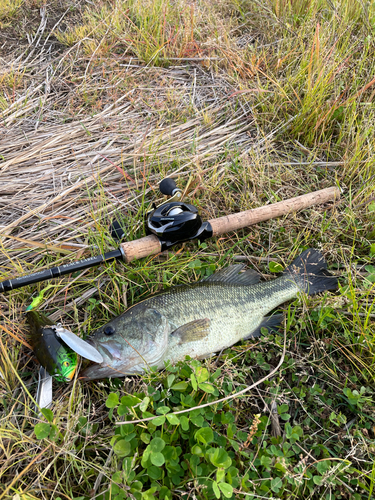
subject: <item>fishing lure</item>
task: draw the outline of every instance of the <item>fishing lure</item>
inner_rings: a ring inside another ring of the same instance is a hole
[[[78,355],[95,362],[104,362],[101,354],[93,347],[68,330],[59,325],[54,324],[43,314],[30,309],[26,314],[30,329],[30,341],[33,351],[41,365],[44,367],[49,374],[59,381],[71,381],[78,366]]]
[[[53,287],[53,285],[49,285],[39,292],[38,296],[34,298],[30,305],[27,307],[26,312],[28,312],[36,308],[43,300],[45,292],[49,289]]]
[[[35,398],[37,405],[34,411],[38,412],[38,408],[48,408],[52,404],[53,400],[53,393],[52,380],[53,378],[42,365],[39,371],[38,385],[37,392]],[[40,415],[42,413],[37,413]]]
[[[49,374],[59,381],[70,381],[73,377],[78,365],[78,357],[76,352],[67,345],[64,342],[57,334],[59,327],[51,322],[44,314],[31,310],[26,313],[27,318],[30,328],[30,341],[33,351],[41,365],[44,367]]]

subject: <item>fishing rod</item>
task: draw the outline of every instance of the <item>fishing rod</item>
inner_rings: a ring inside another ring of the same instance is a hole
[[[122,242],[118,249],[99,255],[48,269],[12,279],[0,282],[0,293],[15,289],[97,266],[103,263],[119,259],[129,263],[134,260],[154,255],[170,248],[176,244],[196,239],[203,241],[208,238],[217,236],[303,209],[316,205],[339,200],[341,191],[336,187],[330,187],[271,204],[207,221],[202,220],[195,206],[179,201],[183,194],[172,178],[166,178],[160,183],[159,188],[162,194],[172,197],[158,207],[154,204],[152,210],[147,213],[145,222],[146,236],[137,240]],[[111,228],[112,237],[121,241],[125,235],[118,221],[113,221]]]

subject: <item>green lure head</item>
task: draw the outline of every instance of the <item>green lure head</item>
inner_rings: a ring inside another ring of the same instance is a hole
[[[77,368],[78,364],[78,356],[73,350],[66,346],[63,346],[58,349],[56,357],[56,363],[55,374],[53,375],[56,380],[63,382],[72,380]]]

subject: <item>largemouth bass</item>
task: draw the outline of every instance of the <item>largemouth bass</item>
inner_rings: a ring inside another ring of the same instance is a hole
[[[125,312],[94,332],[87,340],[102,354],[104,362],[90,366],[83,372],[83,376],[88,379],[115,377],[141,373],[151,367],[163,368],[168,360],[173,363],[183,359],[188,355],[193,358],[203,358],[231,346],[240,340],[259,336],[262,327],[273,330],[280,326],[282,315],[266,316],[274,309],[281,304],[296,297],[299,292],[304,292],[310,295],[337,288],[337,279],[327,271],[327,265],[321,253],[314,249],[307,249],[288,266],[282,276],[270,281],[260,282],[260,276],[253,270],[243,270],[244,265],[234,265],[224,269],[199,282],[189,285],[176,286],[153,296],[131,307]]]

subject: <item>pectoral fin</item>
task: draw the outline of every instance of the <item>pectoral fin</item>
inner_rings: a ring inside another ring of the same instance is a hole
[[[209,333],[210,321],[207,317],[189,322],[176,329],[172,334],[175,337],[179,337],[179,344],[193,342],[207,337]]]

